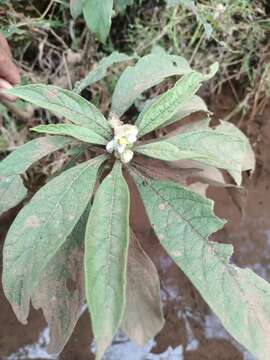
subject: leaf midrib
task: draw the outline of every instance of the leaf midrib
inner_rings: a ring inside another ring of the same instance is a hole
[[[109,272],[109,268],[110,258],[112,256],[111,252],[112,246],[112,228],[113,216],[113,212],[115,201],[116,196],[115,195],[116,184],[119,168],[119,164],[117,164],[117,172],[115,172],[113,180],[113,184],[112,188],[113,188],[111,200],[110,214],[109,218],[108,235],[108,250],[107,254],[106,277],[106,281],[105,294],[107,298],[107,289],[112,286],[108,283],[108,279],[111,278],[108,276]]]
[[[68,108],[70,112],[76,115],[83,116],[90,120],[90,126],[92,121],[94,120],[94,123],[101,128],[106,131],[107,135],[111,135],[109,131],[106,127],[103,126],[103,124],[99,123],[95,115],[95,109],[91,109],[94,113],[93,118],[89,117],[83,110],[83,112],[79,112],[75,110]],[[60,104],[61,103],[63,108],[66,109],[67,107],[64,103],[60,96],[56,99],[60,100]],[[80,100],[83,99],[82,101],[88,104],[88,103],[89,102],[79,95],[78,95]],[[49,88],[45,89],[52,94],[55,95],[55,93]],[[54,102],[54,106],[62,106],[58,104]],[[65,97],[66,96],[70,98],[72,97],[68,96],[70,95],[65,93]],[[46,99],[45,95],[43,93],[42,96]],[[73,122],[73,121],[67,118],[69,121]],[[58,110],[61,111],[63,111],[63,109]],[[91,103],[90,106],[88,107],[91,107]],[[53,110],[49,110],[52,111],[53,113]],[[25,89],[28,90],[30,89]]]
[[[190,222],[190,221],[186,219],[183,215],[178,213],[174,208],[168,201],[168,200],[160,195],[148,182],[148,185],[153,191],[159,197],[165,202],[166,202],[176,215],[186,222],[197,235],[202,238],[206,245],[210,246],[215,255],[219,261],[223,264],[233,281],[237,283],[239,289],[243,295],[243,296],[246,300],[246,294],[238,280],[233,276],[232,275],[233,270],[230,268],[230,264],[221,258],[220,258],[219,254],[215,251],[215,247],[214,247],[212,242],[206,237],[201,234]],[[255,311],[253,308],[253,311],[257,312],[255,307]],[[140,174],[141,178],[143,177]],[[260,318],[257,315],[258,319]],[[223,276],[225,275],[223,272]]]
[[[93,118],[89,117],[87,113],[86,115],[84,109],[83,112],[79,112],[75,110],[71,109],[69,109],[73,114],[81,116],[85,116],[88,120],[89,118],[90,124],[88,125],[91,125],[91,121],[95,120],[94,121],[94,123],[101,128],[106,131],[107,134],[110,135],[110,133],[108,129],[101,123],[100,124],[96,118],[95,113],[96,110],[94,109],[90,109],[92,110],[94,114],[93,113]],[[62,99],[60,97],[60,102],[61,102],[63,107],[66,108],[66,107],[64,104]],[[83,102],[87,103],[88,106],[88,103],[84,98],[80,97],[80,99],[83,99]],[[66,95],[69,97],[69,95],[65,94]],[[71,121],[72,123],[72,120],[68,120]],[[56,106],[58,105],[56,104],[55,104]],[[50,89],[49,91],[51,91]],[[80,96],[79,94],[78,96]],[[90,105],[89,107],[91,107]]]
[[[147,184],[155,194],[159,197],[172,209],[174,213],[190,226],[190,227],[199,237],[203,239],[203,241],[213,249],[213,251],[219,260],[220,261],[227,267],[228,264],[223,260],[222,260],[218,254],[215,250],[212,242],[206,237],[199,232],[192,224],[189,220],[184,217],[181,213],[177,212],[178,211],[174,209],[173,205],[170,204],[167,199],[163,197],[160,193],[156,191],[156,189],[152,187],[150,182],[148,181]],[[141,174],[137,171],[139,170],[133,168],[137,174],[142,178],[140,179],[144,179],[149,180],[146,178]],[[175,183],[174,186],[176,186]]]

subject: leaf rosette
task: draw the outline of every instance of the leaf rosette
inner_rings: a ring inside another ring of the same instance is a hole
[[[51,351],[60,352],[68,339],[80,315],[81,309],[86,300],[90,312],[97,345],[97,359],[101,359],[120,327],[133,340],[143,345],[160,331],[164,324],[160,296],[160,286],[156,268],[131,229],[129,221],[130,191],[126,179],[129,174],[137,186],[152,226],[161,244],[174,261],[190,279],[230,333],[259,359],[268,359],[270,349],[267,335],[270,330],[270,285],[250,270],[238,268],[229,261],[233,251],[231,245],[216,243],[209,240],[210,235],[223,227],[224,221],[217,218],[213,211],[213,202],[205,197],[206,184],[226,187],[239,207],[243,205],[242,171],[254,170],[254,156],[248,140],[234,125],[222,122],[212,129],[209,120],[209,112],[203,100],[196,94],[201,85],[215,74],[218,65],[212,65],[208,75],[190,69],[184,59],[161,53],[151,54],[139,60],[136,65],[125,70],[118,81],[113,98],[109,120],[93,105],[74,92],[46,85],[28,85],[14,88],[6,92],[66,118],[66,123],[37,126],[32,130],[50,135],[35,139],[17,149],[0,163],[1,188],[4,212],[26,194],[22,188],[17,200],[6,202],[8,191],[13,191],[13,182],[20,188],[19,177],[32,163],[57,150],[82,144],[98,156],[69,168],[56,176],[37,192],[20,212],[9,230],[5,243],[3,261],[3,285],[5,293],[19,319],[25,323],[29,314],[30,300],[37,307],[42,307],[54,337]],[[172,75],[182,75],[173,87],[147,104],[133,124],[124,123],[119,119],[143,92]],[[169,127],[188,115],[199,111],[203,112],[207,118],[202,121],[185,125],[172,132]],[[51,310],[43,299],[49,299],[49,294],[54,295],[56,302]],[[70,296],[67,282],[72,279],[76,290]],[[159,68],[152,66],[159,61],[173,65]],[[61,314],[65,311],[65,317],[54,317],[51,311]],[[224,172],[230,174],[230,182],[225,181]],[[127,77],[131,84],[141,84],[127,88]],[[138,71],[144,80],[142,84],[138,81]],[[166,136],[160,137],[162,128],[166,129]],[[41,288],[48,292],[39,297]],[[55,278],[60,286],[52,287]],[[147,287],[140,286],[143,280]],[[70,259],[72,266],[64,258]]]

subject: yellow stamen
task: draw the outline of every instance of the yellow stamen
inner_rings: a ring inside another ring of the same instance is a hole
[[[118,142],[118,144],[125,146],[127,145],[127,140],[125,138],[121,137],[122,138],[119,138],[117,142]]]

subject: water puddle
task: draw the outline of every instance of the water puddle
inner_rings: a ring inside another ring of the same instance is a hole
[[[54,359],[54,357],[53,357],[47,353],[46,348],[49,343],[49,328],[45,328],[40,335],[39,334],[38,340],[36,343],[24,346],[17,351],[11,355],[7,357],[5,357],[5,360],[32,359]]]

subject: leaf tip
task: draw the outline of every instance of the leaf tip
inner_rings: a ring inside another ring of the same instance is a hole
[[[205,75],[205,80],[208,80],[215,76],[215,75],[219,69],[219,64],[220,63],[217,62],[213,63],[210,67],[210,71],[209,73]]]

